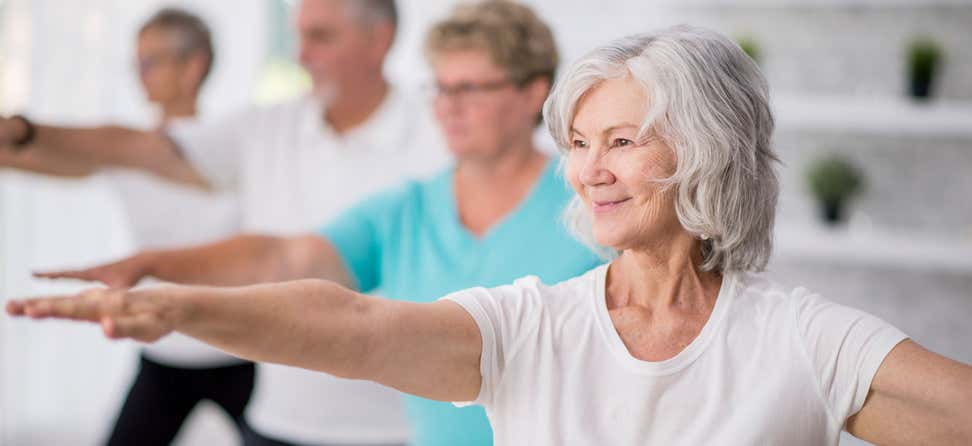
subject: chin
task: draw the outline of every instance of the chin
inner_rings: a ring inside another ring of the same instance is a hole
[[[449,150],[453,156],[457,158],[464,157],[471,157],[473,158],[485,152],[482,148],[471,144],[465,143],[457,143],[453,144],[449,143]]]
[[[622,249],[618,247],[623,245],[623,238],[616,233],[608,231],[598,231],[596,228],[593,232],[593,239],[598,245],[615,249]]]

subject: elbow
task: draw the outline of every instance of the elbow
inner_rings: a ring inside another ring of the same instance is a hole
[[[343,378],[373,380],[376,375],[375,360],[378,344],[375,339],[376,319],[380,313],[380,300],[356,293],[332,281],[317,279],[303,279],[293,283],[308,290],[307,299],[302,305],[307,311],[321,316],[315,324],[323,332],[306,347],[317,359],[313,368]],[[318,346],[324,345],[324,349],[315,348],[314,343]]]

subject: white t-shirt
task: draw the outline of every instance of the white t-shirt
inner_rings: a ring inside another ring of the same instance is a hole
[[[125,169],[113,169],[105,172],[104,176],[113,187],[126,215],[136,250],[184,247],[219,240],[239,231],[239,208],[233,195],[225,193],[213,193],[187,186],[180,185],[140,172],[135,172]],[[181,334],[173,334],[153,344],[144,346],[142,351],[148,358],[166,365],[185,368],[202,368],[223,366],[241,363],[240,359]],[[197,121],[190,119],[180,119],[176,121],[186,125]]]
[[[463,306],[477,322],[484,342],[481,360],[482,386],[475,403],[486,407],[497,445],[837,445],[846,419],[861,409],[875,373],[888,352],[906,337],[903,333],[875,317],[828,301],[801,288],[790,291],[758,277],[745,274],[727,274],[710,318],[696,339],[675,357],[655,363],[634,358],[624,345],[609,316],[605,298],[606,264],[581,276],[553,286],[542,285],[534,276],[521,279],[511,285],[490,289],[476,288],[444,297]]]
[[[311,232],[357,201],[409,178],[426,175],[443,168],[450,160],[426,102],[393,88],[369,121],[339,136],[324,123],[322,106],[313,98],[306,97],[270,107],[252,109],[232,117],[215,126],[172,126],[169,134],[192,163],[219,188],[236,192],[242,208],[242,230],[247,232],[289,235]],[[262,434],[297,443],[389,443],[406,441],[410,433],[398,393],[370,382],[337,378],[326,374],[277,365],[259,364],[255,389],[246,412],[247,421]]]

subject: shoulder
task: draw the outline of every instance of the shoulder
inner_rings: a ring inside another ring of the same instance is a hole
[[[252,135],[270,132],[275,134],[283,130],[293,131],[310,122],[315,122],[320,115],[320,105],[312,95],[303,95],[288,100],[266,105],[252,105],[240,109],[209,122],[209,125],[226,128],[232,128],[241,133]]]
[[[601,265],[582,274],[560,282],[551,284],[545,283],[537,276],[526,276],[515,281],[509,285],[494,288],[493,293],[496,299],[501,301],[506,300],[515,307],[530,307],[534,309],[556,312],[573,309],[585,305],[594,299],[598,291],[598,287],[603,286],[603,278],[606,271],[607,265]]]
[[[756,323],[767,328],[774,326],[781,330],[786,331],[793,330],[797,307],[812,299],[820,297],[803,287],[784,284],[776,281],[766,274],[746,273],[731,273],[726,275],[726,281],[734,288],[730,315],[731,319],[749,324]]]
[[[588,303],[592,302],[605,267],[601,266],[574,278],[555,284],[546,284],[537,276],[526,276],[516,280],[511,284],[490,288],[473,288],[456,292],[442,298],[456,303],[465,308],[481,326],[494,327],[493,330],[503,332],[515,337],[534,331],[547,322],[563,321],[580,310],[584,315],[591,314]]]
[[[823,332],[849,330],[856,326],[882,326],[887,324],[878,318],[863,311],[837,303],[803,286],[784,285],[764,275],[738,274],[736,282],[737,290],[733,313],[747,317],[754,316],[768,323],[779,324],[797,332],[798,336],[803,338],[816,336]]]

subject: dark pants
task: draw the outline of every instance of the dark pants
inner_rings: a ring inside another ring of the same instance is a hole
[[[252,363],[200,369],[172,367],[154,362],[143,355],[140,360],[140,368],[116,422],[107,445],[112,446],[137,446],[166,445],[171,443],[188,415],[200,400],[210,400],[220,406],[233,420],[243,434],[243,412],[252,392],[256,367]]]

